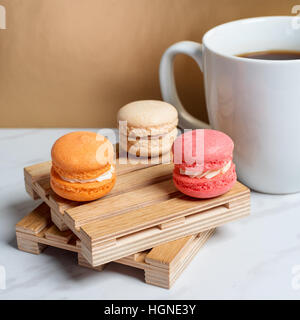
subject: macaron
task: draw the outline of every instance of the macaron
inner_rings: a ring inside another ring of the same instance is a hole
[[[189,196],[197,198],[209,198],[216,197],[225,193],[231,189],[237,180],[235,169],[235,165],[232,160],[233,156],[234,143],[229,136],[219,131],[207,129],[199,129],[186,132],[176,139],[173,146],[174,162],[173,181],[178,190]]]
[[[171,151],[173,143],[177,135],[178,114],[176,108],[166,102],[154,100],[144,100],[140,101],[136,101],[123,106],[119,111],[117,116],[120,133],[120,148],[135,156],[150,157],[150,156],[155,157]]]
[[[52,161],[52,166],[50,176],[50,185],[54,192],[60,196],[67,199],[77,201],[91,201],[102,197],[111,191],[116,181],[115,167],[113,162],[114,156],[113,146],[107,138],[93,132],[79,131],[67,134],[58,139],[54,144],[51,151]]]

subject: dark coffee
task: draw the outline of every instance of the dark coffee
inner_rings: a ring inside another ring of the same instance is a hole
[[[240,57],[252,59],[269,60],[295,60],[300,59],[300,51],[277,50],[276,50],[271,50],[273,51],[264,51],[247,53],[241,54],[236,56]]]

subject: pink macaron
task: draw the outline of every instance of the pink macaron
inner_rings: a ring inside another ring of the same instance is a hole
[[[189,196],[197,198],[212,198],[224,194],[232,188],[237,179],[235,170],[235,166],[232,160],[233,154],[234,144],[231,138],[225,134],[219,131],[207,129],[200,129],[186,132],[177,138],[173,145],[174,163],[173,180],[176,187],[183,193]]]

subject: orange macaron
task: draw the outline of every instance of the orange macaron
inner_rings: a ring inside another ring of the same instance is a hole
[[[54,192],[64,198],[76,201],[91,201],[102,197],[108,193],[113,187],[116,180],[115,167],[113,162],[114,158],[114,153],[113,146],[107,138],[93,132],[79,131],[67,134],[58,139],[54,144],[51,151],[52,161],[52,165],[50,177],[50,185]]]

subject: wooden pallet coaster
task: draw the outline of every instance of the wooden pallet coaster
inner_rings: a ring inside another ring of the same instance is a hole
[[[230,191],[223,195],[212,199],[193,199],[182,194],[173,186],[172,176],[173,164],[160,164],[152,166],[146,165],[116,164],[117,182],[111,193],[101,199],[87,203],[80,203],[63,199],[55,194],[50,187],[49,181],[50,161],[24,168],[26,189],[33,198],[39,197],[50,206],[53,220],[61,230],[71,229],[81,241],[81,254],[92,266],[97,266],[180,238],[214,228],[228,222],[245,216],[250,213],[250,190],[238,181]]]
[[[136,253],[127,257],[120,259],[114,262],[121,264],[144,270],[145,278],[145,282],[154,285],[166,288],[170,288],[190,262],[202,246],[213,233],[214,229],[199,234],[173,241],[143,252]],[[40,254],[48,245],[54,247],[77,253],[78,257],[78,265],[94,269],[101,272],[105,266],[92,267],[80,253],[80,240],[70,230],[64,231],[60,231],[51,221],[51,216],[49,207],[44,203],[38,207],[22,219],[16,226],[16,232],[18,247],[20,250],[36,254]]]

